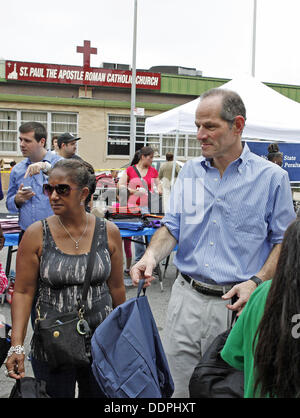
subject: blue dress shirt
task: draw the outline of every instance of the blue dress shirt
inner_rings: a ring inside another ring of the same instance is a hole
[[[223,285],[247,280],[258,272],[264,264],[274,244],[280,243],[287,227],[295,218],[288,173],[277,165],[253,154],[245,143],[241,156],[227,167],[221,179],[218,169],[212,166],[209,159],[199,157],[187,162],[180,171],[170,197],[170,211],[166,213],[162,222],[178,242],[178,249],[173,262],[179,270],[195,279],[206,283]]]
[[[19,224],[22,230],[26,230],[28,226],[29,226],[36,221],[41,220],[54,214],[50,205],[48,197],[43,194],[43,184],[48,182],[48,177],[42,171],[38,174],[32,176],[25,179],[24,176],[28,167],[32,163],[28,157],[14,166],[10,174],[9,186],[7,194],[6,205],[9,212],[14,213],[19,213]],[[19,208],[15,204],[14,198],[22,182],[26,186],[31,186],[35,196],[34,196],[26,202]],[[63,158],[51,151],[47,151],[44,157],[41,161],[49,162],[53,167],[58,160]]]

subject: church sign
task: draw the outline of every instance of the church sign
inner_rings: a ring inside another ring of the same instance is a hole
[[[11,80],[54,83],[73,84],[89,86],[122,87],[131,88],[132,76],[131,71],[115,70],[116,69],[90,68],[90,54],[97,54],[97,48],[90,48],[90,41],[84,41],[84,47],[77,47],[77,52],[83,53],[83,67],[50,64],[34,63],[15,61],[6,61],[5,70],[5,76],[7,80]],[[136,87],[144,89],[160,90],[161,79],[159,73],[136,71]]]

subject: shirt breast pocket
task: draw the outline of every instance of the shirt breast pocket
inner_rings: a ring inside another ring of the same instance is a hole
[[[231,218],[231,223],[235,232],[238,233],[240,232],[259,237],[266,236],[267,234],[267,223],[264,217],[264,213],[258,213],[256,209],[251,205],[244,203],[237,206],[233,212]]]

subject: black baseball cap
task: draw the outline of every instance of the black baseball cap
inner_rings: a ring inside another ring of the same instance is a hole
[[[73,135],[69,133],[64,133],[58,137],[57,142],[58,146],[61,147],[62,143],[67,143],[72,142],[72,141],[81,139],[80,137],[76,137]]]

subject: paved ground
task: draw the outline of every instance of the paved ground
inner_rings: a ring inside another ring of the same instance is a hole
[[[170,296],[171,288],[175,278],[176,270],[171,261],[168,267],[163,283],[164,290],[162,291],[158,280],[155,280],[146,292],[151,308],[159,330],[162,332],[164,327],[164,323],[167,305]],[[4,374],[5,366],[3,365],[0,369],[0,398],[6,398],[8,397],[14,383],[12,379],[7,378]],[[7,322],[11,324],[10,313],[10,305],[6,302],[2,305],[0,301],[0,320],[2,315]],[[29,351],[29,347],[32,334],[32,329],[29,323],[25,343],[25,347],[27,354]],[[137,289],[132,287],[126,287],[126,293],[127,299],[135,297],[137,293]],[[0,253],[0,261],[4,267],[5,266],[7,251],[6,247]],[[26,359],[25,367],[27,376],[33,376],[30,362]],[[0,212],[6,212],[4,200],[0,201]],[[14,254],[11,268],[15,270],[15,254]],[[161,266],[163,270],[165,266]]]

